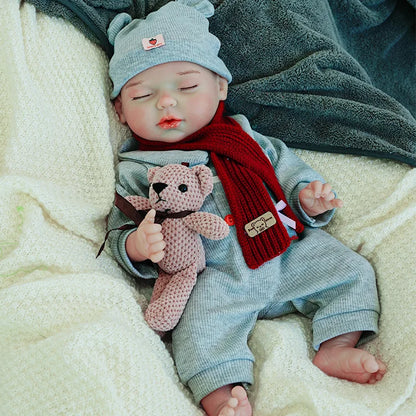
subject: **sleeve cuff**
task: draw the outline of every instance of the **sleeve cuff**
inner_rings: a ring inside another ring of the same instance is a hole
[[[134,230],[129,230],[122,232],[114,242],[114,244],[117,244],[117,250],[115,251],[117,254],[117,259],[121,265],[126,271],[132,275],[137,277],[146,279],[157,278],[158,274],[155,266],[152,262],[148,261],[137,263],[131,261],[127,254],[125,247],[126,241],[128,237]]]

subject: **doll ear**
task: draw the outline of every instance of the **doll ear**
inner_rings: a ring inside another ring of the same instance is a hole
[[[124,116],[122,102],[120,94],[114,99],[114,104],[115,110],[119,119],[119,120],[122,124],[126,124],[126,119]]]
[[[203,165],[196,165],[191,169],[199,180],[200,188],[203,195],[205,197],[210,193],[212,192],[213,188],[213,176],[211,170],[207,166]]]
[[[149,184],[152,183],[154,177],[156,173],[162,167],[154,167],[149,169],[147,175]]]

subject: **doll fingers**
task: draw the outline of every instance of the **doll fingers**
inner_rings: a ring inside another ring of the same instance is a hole
[[[152,238],[159,239],[159,240],[164,238],[161,232],[162,227],[160,224],[150,223],[142,223],[140,226],[144,233],[146,234],[148,239],[152,236]]]
[[[335,196],[332,191],[332,186],[328,183],[321,183],[320,189],[316,191],[316,197],[318,198],[322,198],[326,200],[330,200],[334,198]]]
[[[156,211],[154,209],[150,209],[147,213],[142,221],[142,224],[153,224],[155,219]]]
[[[149,258],[153,263],[157,263],[161,261],[163,258],[165,253],[163,252],[165,251],[160,251],[155,253],[154,253],[149,256]]]
[[[309,189],[316,195],[321,194],[322,189],[323,185],[322,182],[315,180],[317,181],[312,181],[308,186]]]
[[[332,202],[332,206],[335,208],[342,208],[344,204],[342,200],[338,199],[334,199],[330,202]]]
[[[164,240],[162,239],[160,240],[158,239],[153,242],[149,242],[149,238],[148,240],[148,244],[149,244],[148,248],[149,256],[150,258],[150,255],[154,255],[163,252],[166,247],[166,244]]]
[[[149,245],[156,244],[162,242],[164,242],[163,235],[161,232],[157,231],[153,233],[148,233],[147,240],[147,241]]]
[[[324,193],[323,191],[322,197],[327,201],[331,201],[335,199],[335,195],[334,192],[330,191],[329,193]]]

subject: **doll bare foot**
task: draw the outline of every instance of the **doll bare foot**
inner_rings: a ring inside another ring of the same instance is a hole
[[[252,409],[245,390],[242,386],[225,386],[218,389],[206,396],[201,402],[202,405],[208,416],[252,416]]]
[[[386,372],[386,365],[367,351],[355,348],[356,343],[359,337],[359,333],[349,333],[329,340],[323,343],[320,348],[313,361],[315,365],[328,375],[331,376],[363,384],[373,384],[381,380]]]

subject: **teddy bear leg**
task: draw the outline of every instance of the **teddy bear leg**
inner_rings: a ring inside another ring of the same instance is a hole
[[[149,304],[150,304],[157,300],[161,295],[165,289],[171,278],[171,275],[167,273],[160,270],[159,269],[159,274],[157,279],[156,280],[154,285],[152,295]]]
[[[158,331],[168,331],[174,328],[177,324],[182,314],[191,292],[196,282],[197,274],[197,268],[196,264],[192,264],[191,266],[173,275],[163,291],[157,299],[150,303],[145,313],[145,318],[150,327]]]
[[[161,270],[159,270],[159,275],[155,282],[151,298],[148,306],[152,304],[154,302],[160,297],[164,290],[166,286],[169,282],[171,278],[171,275]],[[159,335],[161,337],[165,336],[165,331],[161,331],[155,330]],[[149,321],[150,317],[149,319],[145,314],[145,317],[146,321]],[[149,326],[151,326],[149,322],[148,322]]]

